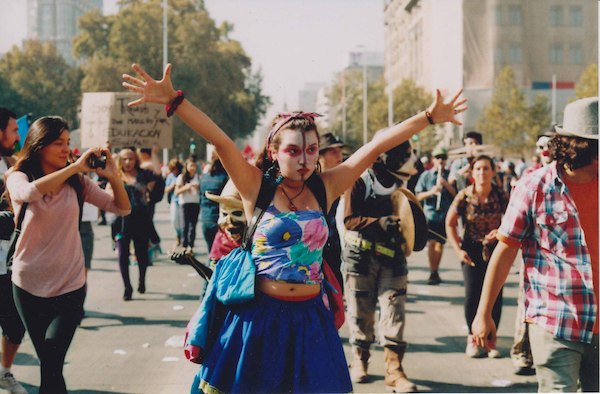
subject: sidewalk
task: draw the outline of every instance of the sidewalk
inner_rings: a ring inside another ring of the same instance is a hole
[[[76,334],[67,357],[65,376],[70,393],[84,394],[117,393],[186,393],[198,366],[187,361],[183,355],[182,346],[186,324],[198,305],[198,298],[205,284],[191,267],[177,265],[167,259],[166,253],[148,270],[146,295],[134,292],[132,302],[122,302],[123,289],[115,253],[112,249],[109,226],[95,226],[95,251],[88,282],[87,314]],[[418,386],[420,391],[439,392],[537,392],[535,377],[521,377],[513,374],[508,353],[512,342],[518,278],[514,269],[505,288],[503,316],[499,331],[498,347],[504,357],[500,359],[469,359],[464,353],[466,334],[462,305],[463,300],[462,275],[459,264],[451,249],[446,248],[442,262],[441,276],[445,283],[439,286],[425,285],[428,274],[426,252],[417,253],[409,258],[410,281],[405,338],[410,344],[403,364],[408,375]],[[39,382],[39,366],[30,340],[27,335],[13,366],[14,375],[32,393],[36,393]],[[374,346],[370,370],[372,381],[366,384],[355,384],[354,391],[360,393],[386,392],[383,380],[383,348]],[[168,206],[162,201],[157,208],[156,223],[164,252],[174,243],[173,231],[168,220]],[[207,259],[204,243],[199,231],[199,260]],[[351,357],[345,325],[341,332],[347,357]],[[131,266],[132,283],[137,283],[137,267]]]

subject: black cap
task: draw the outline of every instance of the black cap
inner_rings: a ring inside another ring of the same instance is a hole
[[[340,147],[344,147],[347,145],[342,142],[343,141],[334,135],[335,134],[330,133],[326,133],[320,136],[319,152],[322,153],[326,150],[331,148]]]

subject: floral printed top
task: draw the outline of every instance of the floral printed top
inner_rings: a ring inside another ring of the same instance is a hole
[[[307,210],[291,212],[280,212],[272,204],[265,212],[256,230],[253,240],[252,253],[257,269],[257,278],[261,277],[290,283],[319,284],[323,281],[323,274],[321,269],[323,248],[328,238],[328,227],[324,216],[320,210]]]
[[[478,196],[474,194],[474,186],[471,185],[459,192],[455,198],[450,209],[454,209],[462,219],[464,230],[464,234],[463,239],[470,241],[482,241],[491,230],[498,229],[501,223],[502,217],[507,207],[509,198],[507,193],[503,190],[492,184],[492,189],[484,203],[480,203]]]

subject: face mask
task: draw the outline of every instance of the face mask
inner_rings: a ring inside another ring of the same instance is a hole
[[[232,240],[236,241],[240,240],[244,229],[246,224],[245,216],[242,209],[238,208],[232,208],[221,204],[219,212],[219,218],[217,223],[221,229],[223,229]]]

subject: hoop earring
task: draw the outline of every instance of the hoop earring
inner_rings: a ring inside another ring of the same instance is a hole
[[[264,178],[274,186],[277,186],[283,182],[284,177],[280,174],[280,170],[279,166],[277,162],[274,162],[272,166],[266,170],[264,174]]]

